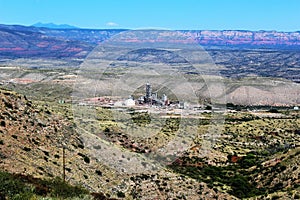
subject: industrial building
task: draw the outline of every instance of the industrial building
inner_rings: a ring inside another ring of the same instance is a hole
[[[163,94],[161,98],[158,98],[158,94],[156,92],[152,92],[152,87],[150,83],[146,83],[145,90],[145,96],[143,96],[138,99],[138,103],[141,104],[147,104],[153,106],[151,105],[160,106],[168,106],[170,103],[166,94]]]

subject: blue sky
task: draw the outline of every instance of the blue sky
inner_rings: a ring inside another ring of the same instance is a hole
[[[300,31],[300,0],[0,0],[0,24],[14,24],[31,25],[38,22],[48,23],[51,22],[58,24],[68,24],[85,28],[149,28],[186,29],[209,30],[267,30],[290,31]]]

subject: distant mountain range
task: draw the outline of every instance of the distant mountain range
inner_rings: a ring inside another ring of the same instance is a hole
[[[57,58],[68,57],[83,58],[98,44],[114,35],[115,35],[127,29],[82,29],[68,25],[61,25],[38,23],[32,26],[8,25],[0,25],[0,56],[3,57],[50,57]],[[229,30],[178,30],[177,32],[188,35],[191,38],[206,48],[217,48],[224,49],[228,48],[233,49],[246,48],[289,49],[298,50],[300,46],[300,32],[255,31]],[[178,41],[179,43],[185,41]]]
[[[69,25],[67,24],[61,24],[47,23],[43,23],[39,22],[34,24],[31,26],[43,28],[58,29],[78,29],[78,27]]]

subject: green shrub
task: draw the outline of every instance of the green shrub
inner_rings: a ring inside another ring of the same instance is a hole
[[[280,112],[276,109],[274,108],[270,108],[272,109],[268,110],[268,112],[273,113],[278,113]]]
[[[57,177],[51,181],[51,187],[52,191],[51,192],[51,196],[56,197],[67,198],[74,197],[78,197],[88,193],[88,191],[80,186],[72,186],[67,183],[60,178],[58,177]]]
[[[258,161],[257,156],[251,153],[248,153],[247,155],[240,160],[238,162],[242,168],[248,168],[258,164]]]
[[[86,156],[85,155],[84,160],[86,163],[90,163],[90,158]]]
[[[23,182],[12,175],[6,172],[0,172],[0,194],[1,194],[9,199],[16,200],[29,200],[33,195],[32,189]]]
[[[65,182],[61,178],[57,178],[50,180],[43,180],[34,178],[30,176],[16,175],[8,174],[10,173],[0,171],[0,199],[19,200],[29,200],[36,199],[37,196],[44,196],[45,198],[50,197],[62,199],[78,197],[83,197],[89,195],[89,191],[79,186],[72,186]]]
[[[118,190],[117,195],[119,198],[125,198],[125,194],[123,192],[119,191]]]
[[[176,172],[188,176],[197,180],[202,181],[208,184],[208,186],[213,187],[215,183],[220,183],[221,185],[225,185],[230,186],[231,190],[227,192],[239,198],[246,198],[253,197],[257,195],[261,195],[265,193],[264,188],[258,189],[255,187],[256,186],[248,181],[249,177],[245,174],[241,174],[243,173],[239,165],[230,165],[222,167],[216,166],[209,166],[209,165],[202,167],[186,166],[170,165],[169,167]],[[249,159],[255,157],[253,154],[249,154],[248,157]]]

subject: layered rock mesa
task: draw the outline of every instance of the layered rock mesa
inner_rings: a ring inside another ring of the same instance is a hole
[[[196,33],[196,37],[201,45],[230,45],[228,46],[235,45],[246,45],[257,47],[273,48],[275,47],[279,48],[286,47],[295,47],[300,45],[300,32],[288,32],[266,31],[252,31],[230,30],[226,30],[222,31],[200,31]]]
[[[0,52],[2,57],[52,57],[56,58],[67,57],[77,57],[81,58],[86,56],[96,45],[109,38],[124,31],[129,31],[125,29],[53,29],[12,25],[0,25]],[[175,36],[178,32],[182,34],[202,45],[207,46],[217,46],[221,48],[242,48],[271,48],[280,49],[284,48],[293,49],[297,49],[300,45],[300,31],[296,32],[259,31],[225,30],[221,31],[215,30],[177,30]],[[168,38],[180,43],[186,41],[174,40],[173,36],[174,31],[164,31],[164,36],[169,33]],[[139,38],[132,38],[133,41],[139,42]],[[151,38],[151,42],[156,42],[155,39]],[[157,41],[162,42],[158,37]]]

